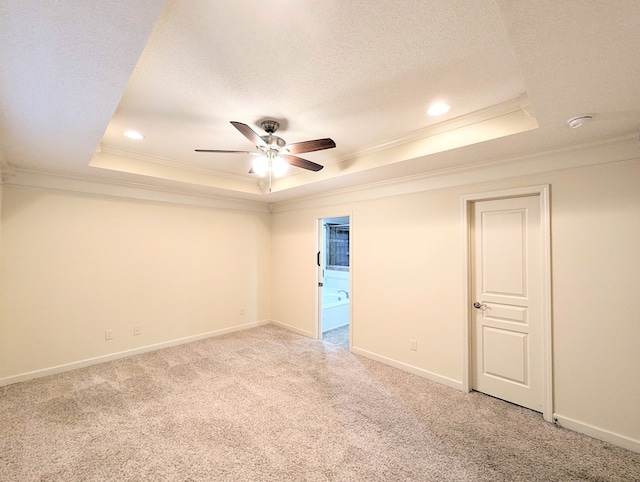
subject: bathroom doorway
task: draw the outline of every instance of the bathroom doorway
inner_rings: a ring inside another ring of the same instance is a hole
[[[351,336],[351,285],[350,215],[318,219],[318,253],[317,257],[318,271],[318,310],[317,337],[329,343],[349,349]]]

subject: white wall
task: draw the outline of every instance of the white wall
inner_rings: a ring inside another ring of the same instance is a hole
[[[268,213],[238,211],[15,187],[5,185],[2,206],[2,248],[0,252],[0,382],[16,381],[28,373],[157,344],[215,333],[270,319],[270,217]],[[113,340],[105,341],[104,331],[113,329]],[[141,326],[141,336],[133,336],[133,325]]]
[[[453,187],[368,199],[362,193],[334,196],[326,201],[340,204],[322,207],[321,202],[276,206],[272,219],[273,319],[302,333],[312,334],[315,321],[314,255],[315,245],[314,219],[326,216],[325,212],[351,212],[352,286],[352,329],[354,350],[452,385],[462,386],[463,336],[465,274],[463,268],[461,195],[546,183],[551,184],[554,387],[554,414],[574,428],[637,450],[640,446],[640,385],[637,371],[640,366],[640,214],[640,163],[636,161],[529,176],[516,181],[486,183],[481,186]],[[411,351],[409,339],[418,340],[418,351]]]

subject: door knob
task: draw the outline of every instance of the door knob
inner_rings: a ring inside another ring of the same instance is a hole
[[[487,307],[487,305],[483,303],[479,302],[474,302],[473,305],[474,308],[479,309],[483,309]]]

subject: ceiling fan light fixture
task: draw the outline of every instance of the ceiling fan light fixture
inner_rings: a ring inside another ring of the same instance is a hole
[[[272,160],[272,164],[271,169],[274,177],[280,177],[284,175],[288,171],[289,165],[283,158],[275,156]]]
[[[261,136],[246,124],[231,120],[232,125],[251,142],[255,145],[257,152],[231,150],[195,149],[196,152],[235,154],[250,154],[257,155],[249,172],[263,177],[269,174],[269,178],[283,176],[291,165],[307,170],[316,172],[322,169],[322,165],[297,156],[297,154],[319,151],[336,147],[335,141],[329,138],[318,139],[288,144],[281,138],[273,134],[279,127],[278,121],[266,120],[261,124],[267,135]]]
[[[269,173],[274,177],[281,177],[288,171],[289,165],[283,158],[276,156],[271,157],[267,156],[258,156],[253,160],[252,167],[252,172],[261,177],[265,177]]]
[[[261,177],[265,177],[269,169],[269,159],[265,156],[258,156],[253,160],[252,167],[252,171]]]

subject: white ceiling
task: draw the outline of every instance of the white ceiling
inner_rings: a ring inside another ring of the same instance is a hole
[[[636,0],[455,0],[351,1],[273,0],[102,0],[0,0],[0,164],[6,172],[14,168],[173,189],[207,195],[273,202],[356,185],[500,159],[620,136],[640,131],[640,3]],[[316,174],[294,167],[267,192],[255,174],[249,174],[250,156],[196,153],[195,148],[249,150],[254,148],[228,121],[244,122],[260,133],[259,120],[272,117],[283,124],[277,134],[290,143],[326,137],[336,140],[337,148],[300,155],[326,167]],[[427,105],[439,99],[452,104],[451,112],[438,119],[426,116]],[[579,129],[568,129],[566,119],[585,113],[593,114],[594,120]],[[142,132],[146,139],[136,142],[121,135],[128,128]]]

